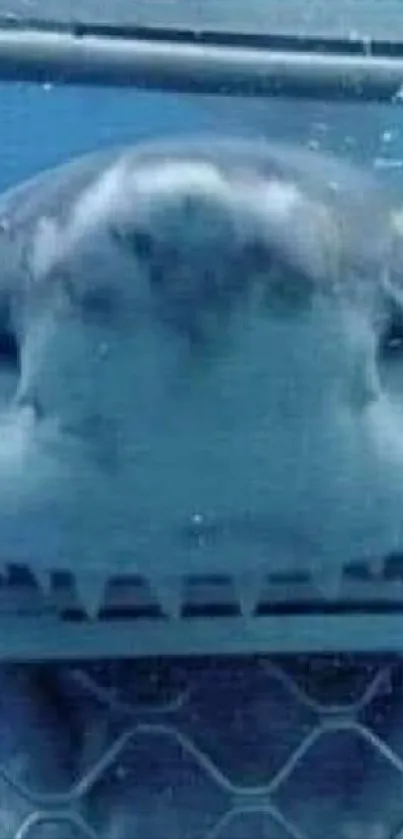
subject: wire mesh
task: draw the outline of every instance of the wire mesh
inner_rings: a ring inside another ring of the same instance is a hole
[[[3,839],[63,839],[79,837],[127,839],[291,839],[329,839],[400,839],[403,835],[403,801],[402,797],[403,749],[402,703],[403,665],[400,659],[350,656],[280,658],[155,660],[141,663],[131,662],[57,666],[46,674],[42,666],[30,670],[60,685],[71,706],[81,710],[81,730],[75,729],[75,766],[64,786],[50,792],[24,780],[24,760],[16,754],[12,766],[1,766],[0,811]]]

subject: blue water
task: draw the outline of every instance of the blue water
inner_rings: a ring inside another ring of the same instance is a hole
[[[403,151],[402,127],[403,118],[397,108],[368,105],[338,105],[298,102],[232,100],[220,98],[175,96],[170,94],[144,93],[127,90],[80,89],[0,84],[0,190],[19,181],[41,169],[58,164],[73,156],[112,145],[165,135],[207,132],[258,134],[295,141],[306,141],[312,138],[326,148],[369,161],[381,152],[394,156]]]

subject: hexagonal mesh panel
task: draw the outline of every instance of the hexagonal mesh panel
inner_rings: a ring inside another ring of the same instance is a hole
[[[106,839],[287,839],[320,839],[325,829],[327,839],[403,839],[402,775],[403,771],[403,666],[399,657],[384,654],[392,637],[386,630],[388,620],[396,633],[396,650],[401,647],[400,557],[395,557],[373,569],[362,566],[347,568],[338,596],[325,598],[306,577],[278,575],[257,584],[220,577],[182,580],[177,591],[154,591],[148,581],[137,578],[105,581],[97,600],[86,601],[86,581],[56,575],[36,581],[26,568],[9,567],[0,589],[1,654],[12,663],[0,668],[0,830],[2,839],[74,839],[79,836]],[[344,653],[322,655],[319,650],[340,645]],[[104,652],[112,636],[116,639],[107,659]],[[317,616],[311,635],[303,630]],[[256,648],[271,650],[271,655],[256,655]],[[165,638],[165,656],[157,654]],[[339,628],[338,636],[331,628],[333,620]]]
[[[20,724],[18,738],[5,761],[7,735],[3,721],[0,740],[3,754],[0,794],[1,835],[6,839],[62,839],[84,837],[162,839],[316,839],[326,834],[327,839],[397,839],[403,835],[402,775],[403,771],[403,665],[396,659],[348,656],[174,659],[70,664],[14,667],[3,676],[3,719],[31,713],[31,728]],[[39,714],[41,690],[47,697],[47,715]],[[33,700],[28,707],[18,708],[18,695]],[[64,743],[60,742],[61,720]]]

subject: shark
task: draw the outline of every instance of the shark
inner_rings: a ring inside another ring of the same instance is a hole
[[[252,581],[272,571],[309,570],[324,590],[334,589],[346,564],[360,558],[373,563],[403,547],[403,337],[401,271],[403,220],[400,196],[371,172],[318,150],[268,141],[204,135],[186,139],[151,141],[89,154],[38,175],[0,196],[0,561],[26,564],[42,579],[56,568],[76,572],[89,603],[111,573],[143,573],[173,600],[177,580],[187,574],[228,573]]]

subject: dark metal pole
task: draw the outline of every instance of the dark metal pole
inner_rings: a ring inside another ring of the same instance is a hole
[[[403,87],[403,56],[351,54],[337,50],[331,53],[292,49],[274,49],[251,45],[199,43],[178,39],[125,38],[40,30],[0,28],[0,81],[25,81],[75,85],[130,87],[193,93],[218,94],[233,96],[273,96],[352,100],[399,101]]]

